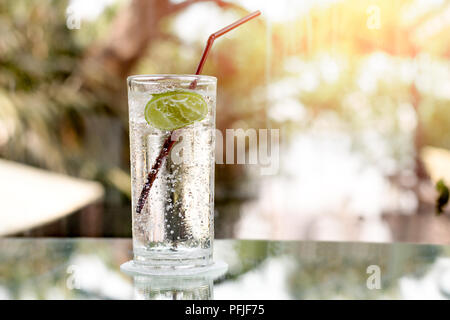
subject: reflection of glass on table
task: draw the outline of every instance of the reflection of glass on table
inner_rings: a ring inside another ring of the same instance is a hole
[[[209,277],[187,278],[177,277],[167,278],[156,276],[152,277],[146,276],[136,276],[133,278],[134,282],[134,299],[141,300],[209,300],[213,298],[213,278]]]

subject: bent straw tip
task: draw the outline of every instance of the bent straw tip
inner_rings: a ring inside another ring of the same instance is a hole
[[[260,10],[257,10],[249,14],[245,17],[242,19],[252,19],[262,14]]]

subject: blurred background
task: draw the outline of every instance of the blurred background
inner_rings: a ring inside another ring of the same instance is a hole
[[[262,10],[262,17],[217,40],[202,73],[218,77],[217,129],[280,128],[280,168],[276,175],[263,176],[255,165],[216,165],[216,238],[297,239],[351,241],[396,241],[450,243],[450,221],[448,208],[436,216],[437,181],[450,182],[450,0],[323,0],[319,1],[195,0],[68,0],[3,0],[0,4],[0,236],[92,236],[131,237],[131,219],[127,101],[125,79],[130,74],[194,73],[209,34],[254,10]]]

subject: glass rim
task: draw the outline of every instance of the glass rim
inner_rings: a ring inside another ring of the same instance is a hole
[[[206,75],[186,74],[143,74],[139,75],[132,75],[127,77],[127,83],[146,83],[153,82],[158,80],[162,80],[173,79],[178,80],[193,81],[195,80],[204,82],[215,83],[217,82],[217,78],[213,76]]]

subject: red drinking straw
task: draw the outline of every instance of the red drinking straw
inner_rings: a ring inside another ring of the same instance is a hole
[[[162,164],[177,140],[174,133],[176,131],[171,131],[169,135],[164,142],[161,150],[152,168],[148,174],[147,179],[141,192],[136,208],[136,212],[139,214],[142,210],[148,197],[149,192]],[[195,73],[198,76],[201,72],[205,63],[210,50],[215,40],[219,37],[261,14],[262,13],[258,10],[240,19],[229,25],[210,35]],[[190,84],[190,89],[194,89],[197,84],[197,80],[195,80]]]
[[[258,10],[244,17],[229,25],[210,35],[198,66],[195,74],[198,75],[200,74],[202,70],[210,50],[216,38],[218,38],[228,32],[232,30],[246,22],[260,15],[262,13]]]

